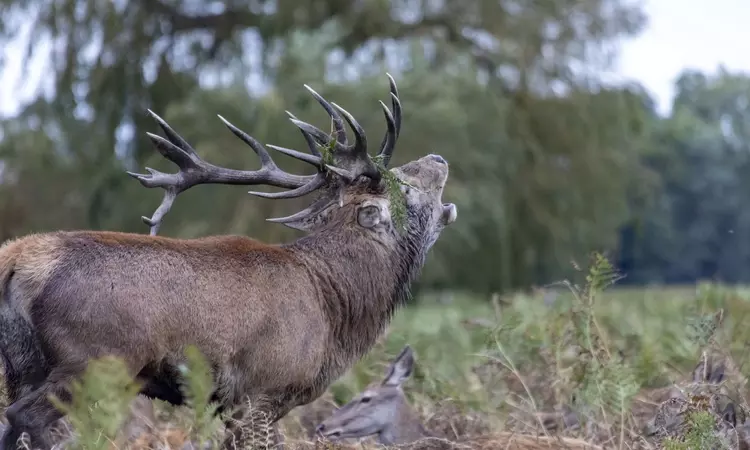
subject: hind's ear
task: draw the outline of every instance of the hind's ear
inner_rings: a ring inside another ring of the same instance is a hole
[[[414,359],[413,353],[410,346],[406,345],[392,363],[387,372],[382,384],[384,386],[400,386],[404,381],[410,377],[413,371]]]
[[[711,371],[708,377],[708,382],[711,383],[716,384],[720,383],[724,380],[725,376],[725,366],[723,362],[716,365]]]
[[[708,375],[708,371],[706,363],[706,358],[702,356],[700,360],[693,370],[692,375],[692,383],[703,383],[705,379],[706,379]]]
[[[704,355],[693,371],[692,378],[693,383],[706,383],[717,384],[722,382],[725,377],[725,365],[723,361],[717,363],[706,355]]]
[[[736,427],[737,425],[736,411],[734,403],[730,402],[724,409],[722,413],[722,419],[733,427]]]

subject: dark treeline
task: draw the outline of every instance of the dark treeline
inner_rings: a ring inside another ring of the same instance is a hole
[[[421,281],[422,287],[467,289],[478,292],[523,288],[568,277],[592,250],[606,250],[627,276],[625,283],[684,283],[707,277],[732,282],[750,281],[750,110],[750,77],[742,74],[684,72],[677,82],[677,93],[670,115],[659,117],[649,96],[637,85],[607,85],[597,75],[610,61],[619,40],[640,32],[647,22],[641,10],[621,0],[435,0],[312,0],[305,2],[261,0],[196,1],[186,0],[1,0],[0,46],[32,24],[27,59],[44,62],[43,80],[54,92],[24,106],[19,116],[1,121],[0,239],[35,231],[86,228],[148,233],[140,217],[150,215],[161,199],[162,191],[145,189],[123,172],[148,167],[173,171],[152,147],[144,132],[159,130],[144,112],[150,107],[171,123],[209,162],[236,168],[257,168],[257,158],[218,121],[219,113],[263,142],[304,149],[302,138],[283,110],[323,127],[328,117],[302,86],[305,82],[355,115],[377,144],[386,128],[377,100],[388,101],[387,70],[397,79],[404,108],[404,125],[394,165],[433,151],[448,158],[452,173],[445,199],[459,205],[459,221],[445,233],[434,249]],[[183,194],[164,223],[161,235],[192,237],[216,233],[243,233],[272,243],[288,240],[297,232],[263,220],[299,209],[301,200],[267,200],[250,197],[242,187],[201,186]],[[285,169],[308,172],[308,167],[278,157]]]

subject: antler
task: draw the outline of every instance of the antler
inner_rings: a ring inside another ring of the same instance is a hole
[[[252,194],[269,198],[291,198],[300,197],[310,193],[322,186],[325,181],[325,173],[319,170],[318,174],[305,176],[290,174],[278,168],[268,152],[259,142],[236,127],[220,116],[219,117],[232,132],[251,147],[260,158],[261,168],[256,171],[244,171],[219,167],[202,160],[191,146],[160,117],[149,109],[149,114],[154,118],[163,130],[168,139],[151,133],[146,133],[160,153],[179,167],[179,172],[168,174],[147,167],[148,175],[131,172],[126,173],[140,181],[142,185],[149,188],[160,187],[166,191],[163,200],[151,218],[142,217],[143,221],[151,227],[150,234],[156,235],[164,217],[171,207],[176,197],[182,192],[198,184],[254,185],[263,184],[292,189],[288,191],[275,193],[251,192]],[[297,158],[309,163],[318,165],[306,158]]]
[[[336,139],[310,124],[292,117],[292,122],[319,144],[325,147],[331,145],[333,140],[333,166],[326,167],[350,182],[364,175],[375,181],[379,181],[381,177],[379,170],[367,152],[367,139],[363,129],[351,114],[337,104],[328,102],[308,85],[304,85],[332,118],[333,126]],[[389,79],[391,99],[394,110],[393,115],[384,103],[380,101],[385,117],[387,125],[387,131],[381,143],[378,154],[384,167],[387,167],[394,150],[401,126],[402,110],[395,81],[390,74],[386,74]],[[355,135],[355,143],[349,146],[343,126],[341,114],[352,129]],[[268,145],[276,150],[298,157],[300,153],[286,148]]]
[[[389,79],[390,91],[393,109],[393,117],[386,106],[381,102],[386,119],[388,130],[381,143],[378,156],[382,158],[383,164],[387,168],[394,150],[396,142],[400,133],[402,115],[402,111],[397,88],[394,80],[390,74],[386,74]]]
[[[335,173],[350,183],[363,175],[377,182],[381,179],[380,171],[367,152],[367,139],[363,129],[350,113],[334,103],[330,103],[311,88],[304,85],[332,118],[334,136],[330,136],[321,130],[296,118],[293,114],[287,111],[291,121],[300,129],[306,141],[310,154],[268,144],[268,147],[315,166],[318,170],[316,175],[296,175],[280,170],[262,144],[224,119],[218,116],[234,134],[251,147],[260,158],[261,168],[256,171],[235,170],[216,166],[201,159],[192,147],[161,118],[149,109],[149,114],[156,120],[166,135],[167,139],[150,133],[146,133],[162,155],[179,167],[178,173],[166,174],[147,167],[148,174],[126,172],[147,188],[160,187],[165,190],[164,198],[151,218],[143,216],[142,220],[151,227],[150,234],[156,235],[163,219],[180,193],[198,184],[256,185],[263,184],[289,189],[291,190],[273,193],[250,191],[253,195],[273,199],[302,197],[322,187],[329,181],[328,171]],[[378,155],[386,168],[394,149],[401,123],[401,107],[395,82],[388,73],[395,118],[384,103],[380,102],[385,114],[388,130],[382,142]],[[268,220],[275,222],[285,223],[297,220],[318,210],[326,202],[316,201],[313,205],[298,213],[288,217]],[[355,133],[355,143],[350,145],[343,124],[345,120]],[[316,147],[316,143],[332,149],[331,155],[324,155]]]

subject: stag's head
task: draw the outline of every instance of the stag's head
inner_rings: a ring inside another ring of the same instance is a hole
[[[222,120],[233,133],[251,147],[260,158],[262,166],[258,171],[243,171],[218,167],[200,159],[192,148],[159,117],[151,113],[166,133],[167,139],[151,134],[149,136],[163,156],[177,164],[181,171],[175,174],[166,174],[147,168],[151,175],[129,173],[147,187],[163,187],[166,191],[164,199],[152,218],[142,218],[151,228],[151,234],[156,234],[163,218],[179,193],[195,185],[205,183],[242,184],[246,185],[263,184],[290,189],[276,193],[249,192],[265,198],[295,198],[316,192],[318,197],[310,206],[291,216],[267,220],[312,234],[336,231],[351,233],[378,241],[386,246],[408,246],[416,254],[423,255],[433,245],[444,226],[456,220],[457,212],[455,205],[442,202],[441,197],[448,175],[448,162],[440,156],[431,154],[398,167],[388,169],[401,129],[401,105],[395,83],[389,74],[392,111],[380,101],[387,125],[387,131],[375,157],[368,155],[368,140],[363,129],[347,111],[334,103],[330,103],[309,87],[305,86],[331,118],[332,130],[330,134],[300,120],[287,111],[291,120],[300,130],[307,144],[309,154],[286,148],[268,145],[272,149],[313,165],[318,172],[313,175],[293,175],[279,169],[264,146],[220,116]],[[353,130],[353,142],[348,139],[345,123]]]

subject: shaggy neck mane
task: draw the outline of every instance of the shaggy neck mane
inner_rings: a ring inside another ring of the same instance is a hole
[[[324,235],[312,235],[304,237],[286,247],[302,257],[308,266],[308,269],[319,282],[322,305],[330,322],[332,344],[339,348],[350,358],[359,358],[369,350],[389,323],[397,307],[404,303],[410,294],[409,287],[412,281],[419,273],[424,262],[423,247],[419,242],[414,242],[415,235],[405,235],[390,249],[366,237],[361,230],[341,229],[332,234],[330,230]]]

